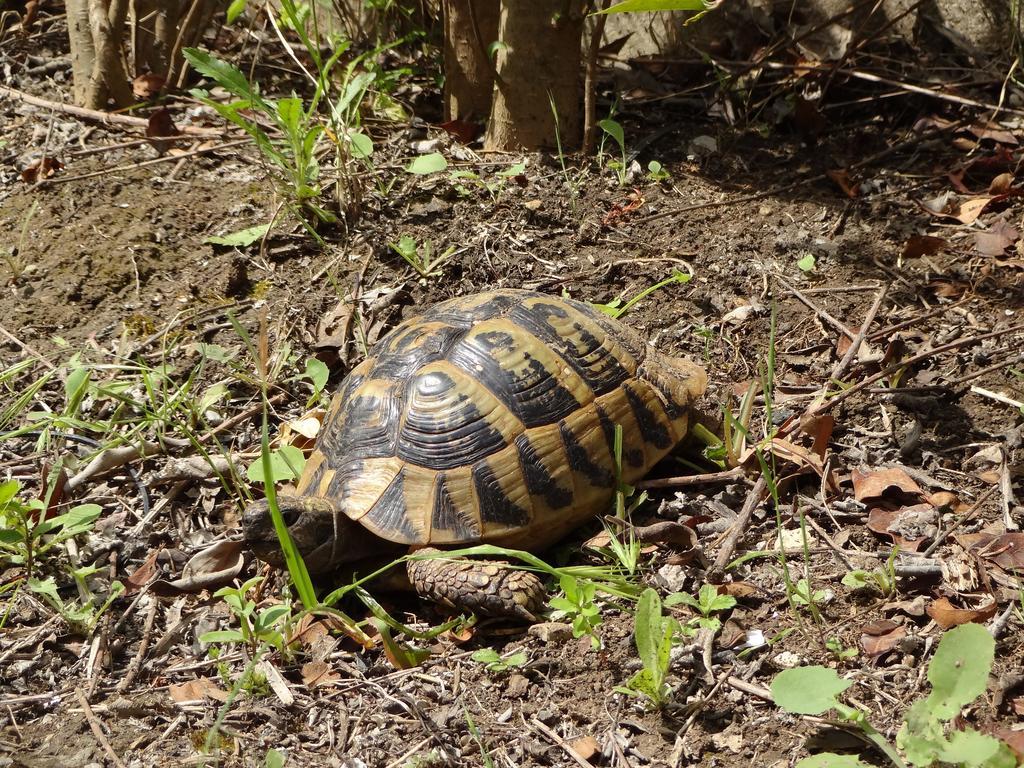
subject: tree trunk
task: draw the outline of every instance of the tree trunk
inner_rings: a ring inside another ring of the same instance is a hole
[[[563,150],[578,146],[581,130],[580,54],[584,15],[582,0],[559,0],[558,4],[546,0],[502,0],[499,38],[502,42],[497,55],[497,83],[484,147],[493,150],[556,148],[556,125],[551,103],[558,117],[558,134]]]
[[[72,96],[76,104],[84,106],[89,90],[89,83],[96,55],[89,20],[89,0],[67,0],[66,5],[73,78]]]
[[[444,60],[445,72],[444,111],[446,120],[475,120],[483,122],[490,113],[494,80],[494,66],[487,56],[487,48],[498,38],[499,0],[443,0],[444,26]]]

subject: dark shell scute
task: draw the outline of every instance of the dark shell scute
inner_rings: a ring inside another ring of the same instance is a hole
[[[475,488],[479,501],[481,518],[484,523],[495,523],[509,527],[525,525],[529,522],[529,512],[509,499],[495,475],[485,461],[474,466],[472,473]]]
[[[442,470],[469,465],[496,452],[506,445],[502,433],[492,427],[469,395],[456,392],[457,383],[452,377],[441,371],[430,371],[416,376],[411,383],[406,403],[404,424],[398,434],[396,453],[399,458],[421,467]]]

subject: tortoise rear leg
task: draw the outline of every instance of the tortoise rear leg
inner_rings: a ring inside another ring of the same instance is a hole
[[[533,622],[545,603],[545,589],[540,579],[532,573],[513,568],[504,563],[481,560],[451,559],[408,560],[407,571],[414,588],[421,597],[455,608],[489,616],[511,617]],[[436,549],[421,549],[419,553],[435,553]]]

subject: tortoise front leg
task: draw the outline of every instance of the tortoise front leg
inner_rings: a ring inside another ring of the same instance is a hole
[[[545,602],[545,589],[540,579],[532,573],[513,568],[504,563],[482,560],[452,559],[408,560],[407,569],[412,586],[421,597],[461,610],[466,610],[482,615],[518,618],[533,623]],[[420,553],[439,552],[434,549],[421,549]]]

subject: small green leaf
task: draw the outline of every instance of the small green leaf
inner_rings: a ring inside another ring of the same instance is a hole
[[[796,714],[819,715],[837,706],[836,696],[851,686],[853,681],[840,678],[834,670],[818,666],[809,666],[781,671],[774,679],[771,686],[772,695],[776,704],[785,711]]]
[[[803,759],[796,763],[795,768],[871,768],[868,764],[864,763],[855,755],[843,755],[832,753],[820,753]]]
[[[373,154],[374,148],[373,143],[369,136],[361,132],[354,132],[349,135],[352,157],[356,159],[364,159],[369,157]]]
[[[270,452],[271,480],[274,484],[296,479],[300,476],[305,463],[305,459],[300,449],[291,445],[286,445]],[[266,483],[262,461],[258,458],[247,470],[246,474],[249,480],[255,483]]]
[[[971,622],[948,631],[941,639],[928,669],[928,678],[934,688],[926,699],[935,717],[945,721],[951,719],[966,705],[986,691],[988,677],[994,659],[995,641],[990,633],[982,626]]]
[[[476,651],[471,655],[471,659],[474,661],[485,664],[490,664],[502,661],[500,655],[493,648],[483,648]]]
[[[644,666],[645,670],[659,669],[659,644],[662,638],[662,619],[660,598],[655,590],[647,588],[642,593],[637,603],[635,615],[635,639],[640,659]]]
[[[940,751],[938,758],[940,762],[967,768],[1015,768],[1017,761],[1007,746],[996,739],[971,729],[951,731],[947,742]]]
[[[239,630],[214,630],[203,634],[199,636],[200,642],[207,643],[227,643],[244,642],[245,638]]]
[[[239,17],[246,7],[247,0],[232,0],[226,12],[226,23],[230,25]]]
[[[411,161],[405,170],[410,173],[418,175],[426,175],[436,173],[443,171],[448,167],[448,163],[445,157],[441,154],[436,152],[417,157]]]
[[[245,247],[261,239],[266,235],[270,228],[270,223],[266,223],[233,232],[229,234],[220,236],[210,236],[205,239],[204,243],[216,245],[220,245],[232,247]]]
[[[16,480],[8,480],[0,484],[0,505],[7,505],[16,495],[20,489],[20,483]]]
[[[863,570],[853,570],[846,573],[841,580],[842,584],[853,589],[862,589],[870,585],[868,581],[869,574]]]
[[[599,121],[598,125],[615,140],[619,147],[622,148],[625,142],[623,128],[617,121],[610,119],[603,119]]]
[[[315,393],[318,394],[323,391],[327,383],[329,376],[329,369],[327,365],[317,358],[308,358],[305,365],[305,369],[302,376],[307,379],[312,383]]]
[[[606,14],[632,12],[683,11],[703,11],[708,7],[703,0],[623,0],[625,1],[595,13]]]
[[[235,67],[228,63],[216,58],[205,52],[194,48],[183,48],[182,53],[188,62],[201,74],[213,80],[236,96],[250,101],[264,109],[266,104],[252,89],[245,75]]]
[[[816,260],[813,254],[808,253],[797,261],[798,268],[805,272],[810,272],[814,270],[816,265]]]

